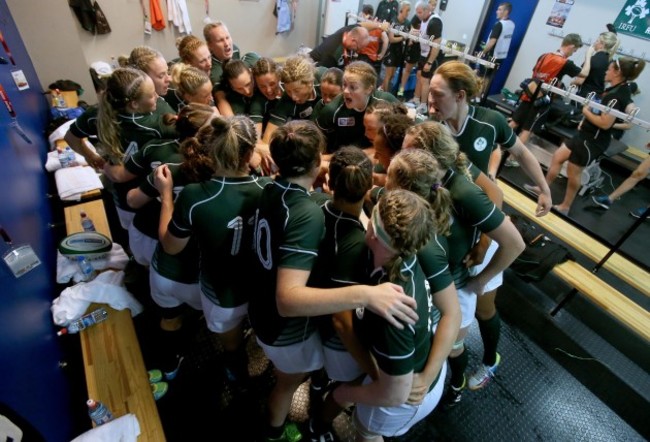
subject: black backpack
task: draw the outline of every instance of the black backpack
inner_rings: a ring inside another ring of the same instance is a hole
[[[540,227],[519,215],[513,214],[509,217],[522,236],[526,244],[526,248],[515,260],[510,267],[514,272],[526,282],[536,282],[540,281],[552,270],[555,265],[565,262],[568,259],[575,260],[567,248],[562,245],[552,241]]]

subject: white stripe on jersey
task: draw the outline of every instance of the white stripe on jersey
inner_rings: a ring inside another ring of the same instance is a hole
[[[319,256],[317,252],[301,249],[297,249],[292,247],[284,246],[279,246],[279,249],[282,250],[286,251],[291,252],[303,253],[315,256]]]
[[[495,205],[493,205],[492,209],[486,217],[478,222],[478,223],[472,225],[472,227],[476,227],[478,226],[487,220],[496,210],[497,209]]]
[[[134,125],[143,129],[146,131],[150,131],[155,132],[158,138],[162,137],[161,136],[161,133],[156,129],[146,126],[142,125],[135,121],[138,119],[142,119],[146,115],[136,116],[136,114],[127,115],[123,114],[118,114],[118,117],[122,118],[127,121],[131,121]]]

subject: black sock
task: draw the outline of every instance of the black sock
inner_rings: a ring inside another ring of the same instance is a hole
[[[282,426],[276,427],[269,425],[268,424],[266,434],[268,438],[273,439],[278,439],[283,436],[284,428],[284,423]]]
[[[309,421],[309,429],[312,434],[318,435],[323,433],[328,430],[328,426],[324,421],[323,423],[322,419],[312,417]]]
[[[463,353],[457,357],[452,358],[448,358],[449,365],[451,370],[451,377],[450,384],[457,389],[462,387],[464,382],[464,374],[468,364],[468,358],[467,351],[463,351]]]
[[[317,391],[322,391],[324,394],[325,390],[324,390],[328,385],[330,380],[324,368],[319,370],[311,373],[310,377],[311,379],[310,388],[311,388]]]
[[[162,342],[163,342],[161,354],[163,355],[160,368],[164,373],[174,371],[178,363],[178,357],[182,355],[183,351],[184,337],[181,330],[173,331],[160,330],[163,337]]]
[[[244,382],[249,378],[248,367],[248,355],[244,344],[242,343],[238,349],[234,351],[224,351],[223,355],[223,359],[226,370],[234,377],[236,381]]]
[[[500,334],[500,318],[497,312],[493,317],[487,320],[478,320],[478,324],[484,347],[483,364],[490,366],[494,365],[496,362],[496,352]]]

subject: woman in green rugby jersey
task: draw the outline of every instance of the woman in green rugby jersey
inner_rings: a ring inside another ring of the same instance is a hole
[[[401,329],[393,326],[369,310],[357,309],[355,316],[355,330],[364,346],[369,349],[378,366],[378,378],[366,377],[362,385],[342,384],[332,392],[334,400],[343,406],[355,402],[354,418],[356,430],[356,441],[383,441],[383,436],[390,437],[401,436],[433,410],[442,396],[446,370],[443,348],[440,368],[432,386],[419,404],[415,405],[407,403],[414,379],[414,374],[423,370],[432,351],[432,344],[436,339],[434,335],[440,316],[433,304],[428,282],[416,254],[433,238],[436,226],[430,205],[421,197],[407,190],[398,189],[389,191],[382,196],[373,210],[365,239],[373,254],[373,266],[375,270],[370,277],[379,282],[389,281],[401,286],[405,293],[417,302],[418,322]]]
[[[223,358],[227,377],[236,387],[245,387],[248,380],[248,359],[244,344],[243,323],[248,311],[249,297],[253,295],[250,272],[252,236],[252,221],[264,187],[270,183],[269,179],[249,175],[248,164],[258,137],[253,122],[245,116],[216,117],[206,126],[201,129],[197,137],[187,142],[197,149],[208,149],[215,171],[209,179],[198,183],[186,184],[174,202],[174,188],[176,184],[171,167],[164,165],[156,169],[155,184],[161,195],[161,203],[159,237],[165,252],[172,255],[181,254],[192,237],[197,243],[200,251],[200,278],[201,302],[208,329],[217,334],[224,348]]]

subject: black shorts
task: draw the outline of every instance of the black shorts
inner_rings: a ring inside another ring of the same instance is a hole
[[[539,107],[534,107],[533,102],[521,100],[511,117],[521,130],[534,131],[532,132],[539,130],[544,123],[545,123],[549,113],[550,105],[546,105]]]
[[[380,75],[382,61],[380,60],[372,61],[368,56],[364,54],[360,54],[357,60],[359,61],[363,61],[367,63],[372,66],[375,70],[378,76]]]
[[[402,45],[395,48],[391,47],[383,60],[383,64],[388,67],[399,67],[403,64],[404,60],[404,50]]]
[[[418,61],[417,70],[420,71],[420,74],[422,78],[431,78],[438,65],[437,60],[434,60],[428,72],[425,72],[423,69],[427,61],[427,57],[423,57],[421,56]]]
[[[589,136],[579,132],[577,136],[566,140],[565,144],[570,151],[569,162],[581,167],[585,167],[592,163],[593,161],[601,156],[607,147],[595,143],[593,139]]]
[[[420,48],[419,44],[414,44],[410,46],[407,45],[405,52],[405,62],[413,65],[417,64],[420,58]]]

